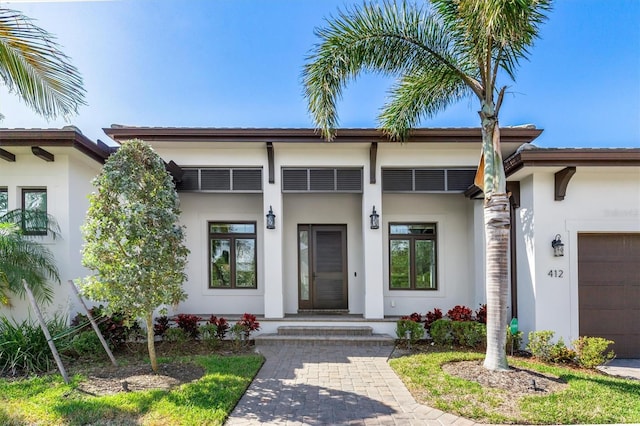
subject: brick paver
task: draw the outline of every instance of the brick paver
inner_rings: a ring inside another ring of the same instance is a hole
[[[277,346],[258,346],[257,350],[266,356],[266,362],[226,422],[227,426],[262,425],[449,425],[455,424],[474,425],[472,422],[417,403],[387,363],[393,347],[385,346],[362,347],[354,346],[333,346],[293,345],[286,344]]]

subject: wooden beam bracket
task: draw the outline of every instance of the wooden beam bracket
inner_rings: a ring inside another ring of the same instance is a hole
[[[554,198],[555,201],[563,201],[566,195],[567,187],[571,179],[576,172],[576,167],[567,167],[555,173]]]
[[[370,172],[370,184],[375,184],[376,182],[376,177],[377,157],[377,153],[378,143],[376,142],[372,142],[370,148],[370,162],[369,166]]]
[[[40,147],[36,146],[32,146],[31,149],[32,153],[39,158],[47,162],[53,162],[54,160],[54,154],[51,153]]]
[[[274,150],[273,143],[271,142],[266,142],[267,155],[268,161],[268,181],[271,185],[275,183],[275,178],[274,155]]]
[[[11,162],[15,162],[16,160],[16,158],[14,154],[10,152],[0,148],[0,158],[4,159],[6,161]]]

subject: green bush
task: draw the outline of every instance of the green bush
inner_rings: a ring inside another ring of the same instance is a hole
[[[407,334],[409,334],[409,338],[408,340],[410,344],[414,344],[424,336],[424,328],[422,323],[407,319],[399,319],[396,324],[396,334],[399,339],[406,340],[407,338]]]
[[[610,345],[614,344],[614,342],[600,337],[592,337],[582,336],[573,342],[573,346],[575,349],[577,356],[577,363],[583,367],[591,369],[608,361],[615,357],[615,353],[611,350],[605,353]]]
[[[529,343],[527,347],[534,357],[546,362],[557,363],[575,363],[577,355],[576,352],[566,347],[562,338],[559,338],[556,343],[552,343],[551,340],[554,336],[554,332],[549,330],[542,330],[544,331],[530,332],[529,335]]]
[[[179,328],[170,328],[164,332],[163,341],[169,342],[176,343],[181,345],[186,343],[189,338],[187,334],[183,329]]]
[[[458,345],[473,348],[478,348],[486,345],[486,325],[482,323],[471,321],[454,321],[451,323],[452,329],[452,333],[454,340]]]
[[[74,354],[81,357],[99,357],[105,353],[101,343],[97,334],[93,331],[84,331],[74,336],[70,343],[70,351]]]
[[[452,321],[445,319],[440,319],[433,322],[430,329],[429,333],[434,343],[438,345],[445,346],[452,345],[454,342],[454,337],[452,331]]]
[[[45,372],[55,368],[55,361],[43,332],[37,323],[29,320],[19,323],[4,317],[0,317],[0,375],[7,374],[14,376]],[[56,314],[53,319],[48,320],[47,326],[59,352],[63,353],[67,351],[70,339],[66,333],[68,329],[65,322]]]
[[[203,325],[199,327],[199,332],[200,340],[209,347],[213,349],[218,347],[220,344],[220,340],[217,333],[218,327],[214,324],[206,323],[208,324]]]

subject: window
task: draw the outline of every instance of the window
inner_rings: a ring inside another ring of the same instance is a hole
[[[0,217],[7,213],[8,211],[8,193],[7,188],[0,188]]]
[[[24,213],[33,212],[44,213],[44,215],[39,214],[33,215],[23,213],[23,221],[22,226],[26,235],[47,235],[47,229],[46,217],[47,209],[47,189],[22,189],[22,209],[26,212]]]
[[[209,246],[210,268],[209,274],[210,278],[209,288],[235,288],[239,289],[246,288],[257,288],[256,265],[256,223],[219,223],[209,223]]]
[[[436,261],[437,233],[435,223],[417,224],[391,223],[389,228],[390,284],[390,290],[437,290]]]

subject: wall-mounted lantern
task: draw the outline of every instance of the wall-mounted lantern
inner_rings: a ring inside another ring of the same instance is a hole
[[[266,215],[266,228],[269,229],[275,229],[275,214],[273,213],[272,206],[270,206],[270,208],[267,214]]]
[[[379,215],[376,211],[375,206],[373,206],[372,214],[370,216],[370,228],[373,229],[379,229]]]
[[[557,234],[551,244],[553,251],[555,257],[560,257],[564,256],[564,245],[561,240],[560,235],[561,234]]]

